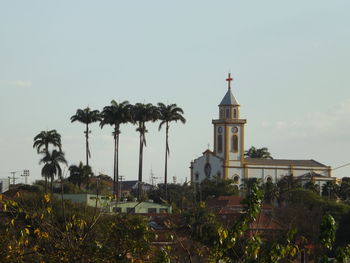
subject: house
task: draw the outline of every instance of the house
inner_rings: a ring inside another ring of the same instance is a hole
[[[112,211],[110,212],[126,213],[141,214],[164,214],[162,213],[171,214],[172,212],[172,207],[170,206],[154,203],[154,202],[150,200],[142,202],[134,201],[114,202],[112,206]]]
[[[137,180],[130,180],[128,181],[121,181],[120,184],[121,192],[121,196],[126,197],[133,194],[132,193],[132,192],[136,192],[138,188],[139,181]],[[143,192],[147,192],[151,190],[152,189],[152,185],[143,182],[141,183],[142,191]]]

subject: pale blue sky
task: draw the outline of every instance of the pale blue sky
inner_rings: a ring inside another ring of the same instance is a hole
[[[30,169],[32,180],[40,178],[39,158],[32,146],[33,137],[42,130],[55,129],[62,135],[63,145],[69,164],[75,164],[84,159],[83,125],[69,122],[70,117],[79,108],[89,107],[100,110],[113,99],[120,101],[176,103],[184,109],[187,125],[175,124],[171,126],[170,140],[171,154],[169,162],[169,175],[178,177],[179,182],[189,179],[189,163],[206,149],[208,142],[212,146],[213,131],[211,120],[217,117],[218,105],[227,90],[225,79],[229,70],[234,77],[233,91],[241,106],[241,117],[247,119],[245,146],[267,147],[275,158],[313,159],[334,167],[350,162],[349,150],[350,106],[350,4],[349,0],[319,1],[202,1],[86,1],[0,1],[0,178],[6,178],[11,171]],[[91,139],[92,165],[95,172],[112,173],[113,143],[110,126],[101,130],[95,123]],[[120,172],[128,179],[137,179],[138,135],[133,126],[122,127],[120,158]],[[158,124],[149,124],[148,145],[145,151],[144,180],[148,180],[151,167],[157,177],[163,177],[164,133],[157,131]],[[350,176],[350,167],[333,172],[338,176]]]

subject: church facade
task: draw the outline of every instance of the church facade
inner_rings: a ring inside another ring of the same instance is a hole
[[[313,160],[265,159],[249,158],[245,157],[244,140],[244,135],[246,119],[241,119],[240,106],[233,94],[231,90],[231,83],[232,79],[230,73],[227,79],[228,83],[228,89],[219,106],[219,110],[218,119],[212,120],[214,136],[213,150],[208,149],[202,153],[202,155],[192,161],[190,166],[192,183],[200,183],[206,178],[217,178],[232,179],[237,186],[242,184],[244,179],[253,178],[261,179],[263,182],[270,181],[275,183],[282,178],[286,176],[291,176],[304,182],[312,180],[319,185],[321,190],[323,184],[329,181],[335,181],[335,178],[331,177],[331,167]]]

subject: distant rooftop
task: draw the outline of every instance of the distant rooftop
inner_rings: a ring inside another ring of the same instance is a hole
[[[245,158],[243,163],[254,165],[265,165],[284,166],[289,166],[289,165],[305,167],[322,167],[324,168],[329,167],[312,159],[310,160],[300,160],[280,159],[269,159],[251,158]]]

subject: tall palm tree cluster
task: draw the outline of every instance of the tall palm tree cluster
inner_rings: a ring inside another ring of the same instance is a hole
[[[33,148],[36,148],[38,153],[42,155],[39,163],[44,165],[42,169],[42,174],[45,179],[45,192],[47,192],[48,184],[48,178],[51,182],[50,184],[51,194],[53,190],[53,181],[56,174],[60,179],[62,176],[62,170],[59,163],[67,164],[67,162],[62,151],[61,136],[56,130],[51,130],[49,131],[41,131],[38,135],[34,137],[34,141]],[[50,151],[49,146],[53,149]]]
[[[86,165],[81,164],[78,166],[71,166],[69,170],[71,174],[71,178],[79,187],[91,173],[91,169],[89,165],[89,159],[91,156],[89,145],[89,135],[91,132],[89,125],[95,122],[99,122],[101,128],[108,124],[113,127],[114,152],[113,187],[113,195],[117,200],[120,198],[119,187],[119,136],[121,133],[120,125],[130,123],[137,126],[136,130],[139,134],[139,150],[138,189],[138,197],[140,200],[142,193],[142,178],[143,156],[143,150],[146,145],[146,134],[147,132],[146,123],[151,122],[160,121],[159,130],[164,126],[166,135],[165,140],[165,168],[164,172],[165,196],[167,196],[167,176],[169,149],[169,129],[170,123],[179,121],[185,124],[186,120],[183,116],[183,110],[175,104],[166,105],[159,102],[157,106],[150,103],[137,103],[133,105],[126,101],[118,103],[113,99],[109,105],[104,107],[101,112],[97,110],[92,110],[88,107],[84,109],[77,109],[76,114],[71,117],[71,122],[79,122],[85,124],[85,131],[84,129],[85,139]],[[39,153],[41,148],[44,147],[44,153],[48,152],[48,146],[59,147],[60,153],[64,156],[61,150],[61,146],[60,135],[54,130],[50,131],[43,131],[34,138],[34,145]],[[61,169],[55,173],[43,169],[42,174],[46,180],[53,177],[57,174],[61,177]],[[43,134],[52,133],[60,139],[53,140],[53,138],[42,140]],[[46,159],[40,161],[46,165]],[[56,162],[66,163],[61,160]]]

